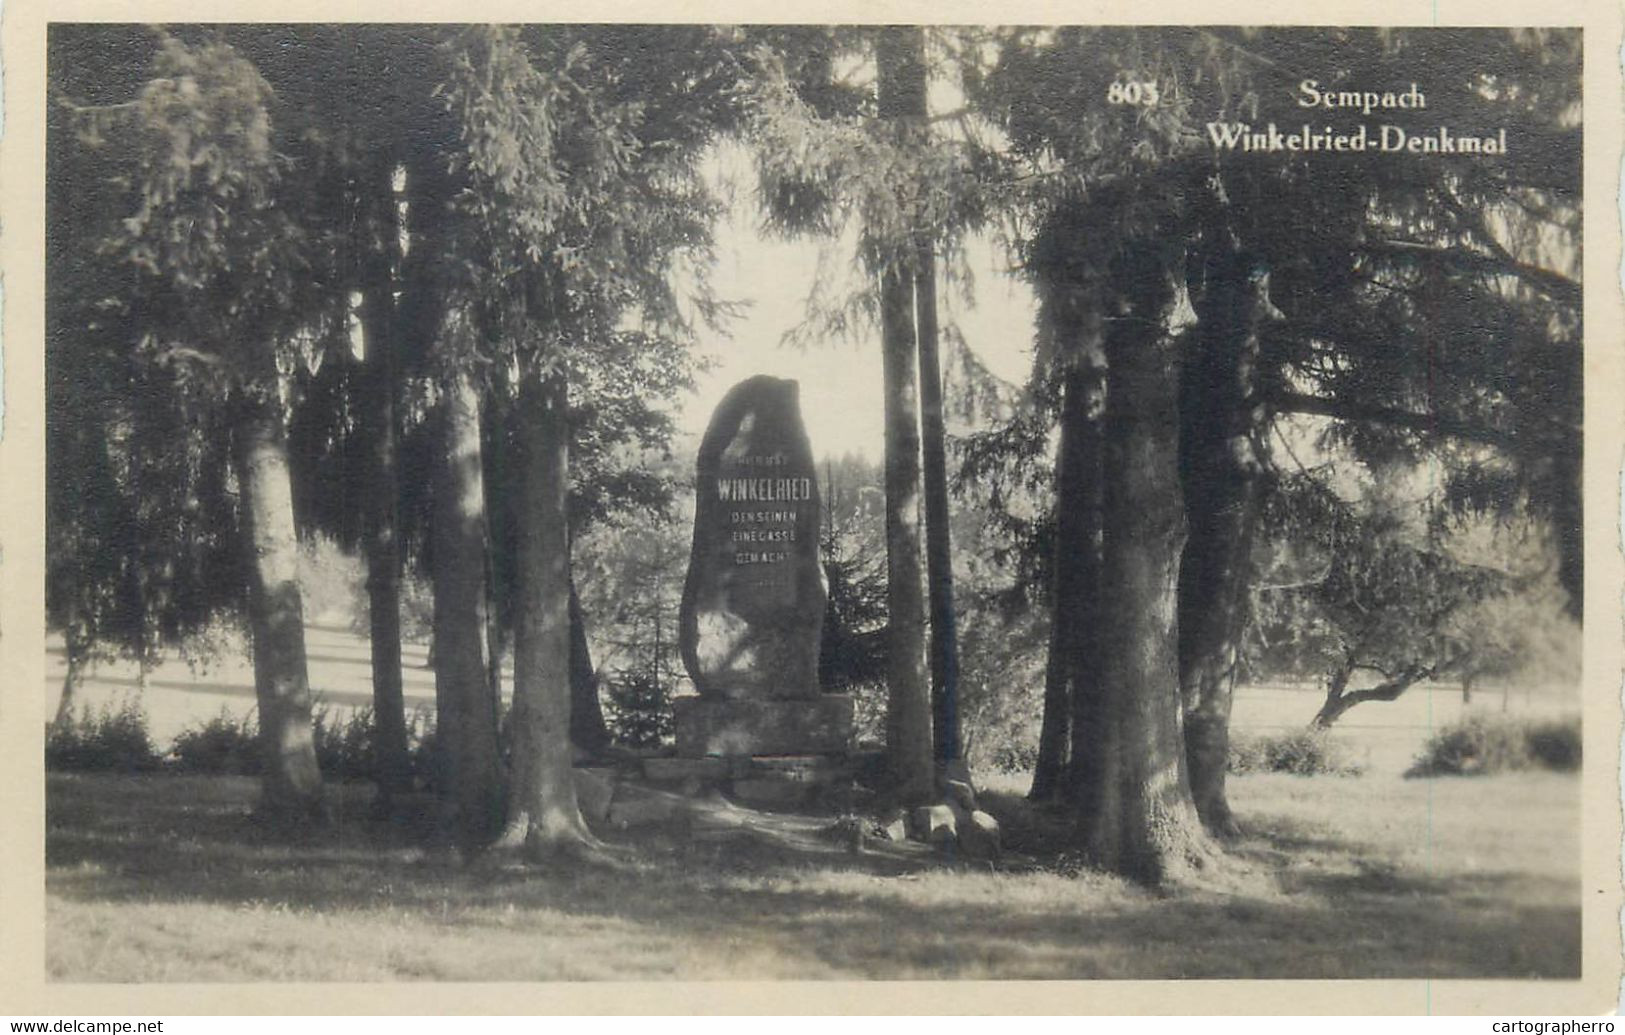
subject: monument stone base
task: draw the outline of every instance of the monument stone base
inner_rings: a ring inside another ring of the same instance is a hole
[[[824,694],[808,699],[725,699],[695,696],[677,698],[673,703],[677,756],[681,757],[845,754],[851,749],[854,735],[854,699],[847,695]]]

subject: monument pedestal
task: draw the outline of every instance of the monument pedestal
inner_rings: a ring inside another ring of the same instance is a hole
[[[674,700],[674,720],[678,757],[843,754],[851,750],[854,732],[854,698],[846,695],[826,694],[804,699],[727,699],[701,696],[681,697]]]
[[[676,757],[652,766],[653,772],[692,788],[712,787],[744,803],[766,807],[800,807],[819,800],[834,808],[851,797],[855,710],[852,696],[818,694],[818,659],[828,592],[818,553],[821,507],[816,466],[801,418],[796,382],[761,376],[745,380],[726,393],[713,415],[697,454],[694,538],[679,616],[678,641],[685,667],[700,695],[674,701]]]

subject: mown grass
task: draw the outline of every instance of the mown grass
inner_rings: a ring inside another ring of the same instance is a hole
[[[1233,797],[1251,833],[1232,849],[1243,883],[1163,894],[1090,872],[1071,876],[1048,854],[1002,871],[926,859],[756,843],[691,841],[669,833],[623,838],[600,865],[513,870],[449,867],[420,851],[424,830],[410,822],[369,819],[365,786],[334,787],[339,817],[331,827],[294,836],[258,826],[249,813],[256,787],[250,779],[172,775],[51,775],[47,788],[47,967],[52,981],[397,981],[772,978],[1575,977],[1579,969],[1578,781],[1570,775],[1524,773],[1471,780],[1381,780],[1267,775],[1232,777]],[[1027,811],[1011,787],[984,794],[1021,849],[1047,850],[1032,838],[1056,823]]]

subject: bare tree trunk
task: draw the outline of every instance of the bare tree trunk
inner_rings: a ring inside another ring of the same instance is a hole
[[[1052,589],[1051,622],[1040,730],[1032,783],[1028,793],[1029,801],[1042,802],[1055,800],[1063,789],[1071,758],[1071,732],[1072,682],[1069,669],[1071,657],[1070,639],[1074,626],[1059,584],[1063,567],[1074,567],[1075,559],[1067,554],[1058,528],[1052,569],[1056,583]],[[1063,501],[1068,488],[1059,475],[1068,452],[1074,449],[1063,418],[1057,466],[1057,524],[1065,505]]]
[[[1104,403],[1104,372],[1097,323],[1073,344],[1063,379],[1060,438],[1056,470],[1056,523],[1053,562],[1052,621],[1038,762],[1030,795],[1035,801],[1075,795],[1088,770],[1089,697],[1097,685],[1098,582],[1100,573],[1101,409]]]
[[[487,592],[487,602],[485,614],[486,657],[487,663],[486,698],[488,705],[499,718],[500,725],[502,690],[502,674],[505,638],[499,613],[500,607],[494,584],[496,577],[495,551],[488,540],[485,556],[484,582]]]
[[[1070,598],[1067,672],[1071,712],[1071,748],[1064,792],[1073,803],[1084,799],[1084,788],[1101,780],[1100,760],[1092,741],[1103,720],[1101,709],[1104,699],[1102,639],[1105,603],[1102,590],[1104,497],[1105,411],[1108,388],[1102,323],[1097,311],[1089,316],[1078,352],[1077,404],[1073,411],[1075,453],[1068,497],[1076,511],[1066,525],[1070,569],[1067,591]]]
[[[1373,687],[1351,691],[1345,689],[1352,669],[1338,669],[1329,681],[1326,699],[1309,726],[1313,729],[1328,730],[1348,711],[1360,703],[1371,701],[1394,701],[1414,684],[1433,675],[1432,669],[1409,669]]]
[[[515,415],[519,442],[518,514],[524,515],[518,533],[515,621],[515,688],[513,706],[513,776],[503,848],[523,848],[532,858],[595,844],[580,812],[574,787],[571,742],[571,645],[569,535],[567,514],[569,433],[567,387],[563,375],[555,372],[542,380],[526,379]]]
[[[1041,237],[1034,267],[1041,273],[1042,315],[1053,342],[1060,381],[1060,441],[1056,459],[1054,537],[1051,565],[1051,627],[1039,755],[1030,796],[1036,800],[1064,798],[1076,804],[1087,797],[1102,779],[1095,739],[1101,725],[1100,632],[1104,421],[1107,384],[1104,333],[1106,304],[1100,255],[1092,253],[1090,215],[1079,208],[1053,214]]]
[[[67,605],[67,620],[64,625],[64,642],[67,666],[58,705],[52,723],[53,727],[63,728],[72,724],[78,689],[82,681],[84,670],[89,659],[90,645],[89,636],[80,617],[77,605],[71,599]]]
[[[442,806],[440,834],[471,846],[487,840],[497,832],[502,818],[502,785],[495,716],[490,702],[485,650],[485,549],[486,527],[479,416],[479,391],[470,374],[455,371],[444,379],[441,412],[443,441],[434,483],[433,548],[435,689],[437,712],[437,765]]]
[[[1191,799],[1180,717],[1177,612],[1180,555],[1185,534],[1178,473],[1177,374],[1180,336],[1191,317],[1178,264],[1149,244],[1132,246],[1113,266],[1113,283],[1120,295],[1106,337],[1108,376],[1104,476],[1102,597],[1111,605],[1102,609],[1099,721],[1088,731],[1088,747],[1099,776],[1080,788],[1081,834],[1094,863],[1107,870],[1150,883],[1177,879],[1202,866],[1212,851]]]
[[[1567,594],[1566,605],[1568,613],[1577,620],[1583,619],[1584,603],[1584,568],[1585,558],[1584,535],[1583,448],[1581,435],[1576,431],[1568,449],[1560,447],[1553,453],[1555,499],[1552,508],[1552,519],[1555,527],[1559,554],[1558,577]]]
[[[367,489],[365,537],[373,709],[375,721],[376,782],[382,803],[410,789],[411,776],[405,713],[401,653],[400,589],[401,562],[398,535],[398,514],[394,287],[389,250],[367,259],[361,313],[366,349],[361,416],[367,448]],[[393,229],[395,205],[389,170],[385,166],[372,187],[388,216],[384,225]]]
[[[323,784],[315,753],[298,566],[298,550],[283,418],[273,370],[263,373],[256,392],[239,392],[234,405],[233,454],[239,484],[246,545],[249,551],[249,608],[263,769],[261,806],[268,814],[298,817],[323,814]]]
[[[482,414],[482,469],[485,475],[487,532],[483,557],[486,595],[485,626],[488,693],[489,704],[499,715],[502,690],[502,671],[508,636],[511,632],[511,582],[502,579],[501,560],[511,552],[508,535],[513,513],[507,494],[511,488],[509,425],[511,408],[499,399],[487,399]]]
[[[920,518],[921,472],[915,329],[913,321],[913,276],[901,251],[880,274],[885,423],[885,476],[888,595],[888,681],[887,748],[895,792],[906,803],[924,802],[935,793],[935,776],[932,761],[931,697],[927,674]],[[900,120],[924,106],[923,45],[918,28],[894,27],[884,30],[877,51],[880,117]]]
[[[934,252],[927,242],[916,248],[919,266],[915,276],[915,300],[921,404],[927,566],[930,625],[931,693],[935,760],[942,764],[961,758],[958,706],[958,659],[946,466],[942,376],[940,370]]]
[[[1226,794],[1232,697],[1246,615],[1253,537],[1259,509],[1262,460],[1256,449],[1268,416],[1259,400],[1260,330],[1276,313],[1268,298],[1268,278],[1255,272],[1251,260],[1222,239],[1207,243],[1202,272],[1197,332],[1189,336],[1180,394],[1180,470],[1188,532],[1179,576],[1179,654],[1187,762],[1197,811],[1210,831],[1227,837],[1238,832]]]

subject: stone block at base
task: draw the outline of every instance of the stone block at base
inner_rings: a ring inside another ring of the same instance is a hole
[[[846,753],[852,746],[854,727],[854,700],[851,696],[830,694],[808,699],[727,699],[703,697],[680,697],[673,702],[677,754],[681,757],[752,755],[797,755]]]
[[[821,786],[852,779],[856,771],[855,766],[842,755],[757,755],[753,756],[737,756],[729,760],[730,772],[734,779],[773,779]]]
[[[684,783],[691,780],[715,782],[726,778],[729,773],[728,765],[724,760],[715,758],[649,758],[642,761],[642,770],[645,777],[652,781],[664,783]]]
[[[811,796],[811,788],[806,784],[776,779],[744,779],[732,781],[731,787],[734,799],[749,805],[786,808],[805,805]]]

